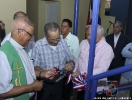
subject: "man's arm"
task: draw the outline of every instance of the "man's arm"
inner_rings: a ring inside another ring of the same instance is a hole
[[[34,66],[35,71],[43,71],[43,69],[37,66]]]
[[[53,79],[55,77],[56,73],[56,69],[54,68],[53,68],[49,70],[44,70],[41,68],[37,66],[35,66],[35,70],[36,76],[37,77],[41,79],[45,79],[45,78],[49,79]]]
[[[6,93],[0,94],[0,98],[13,98],[14,97],[22,94],[31,92],[36,91],[40,91],[41,90],[43,86],[43,82],[41,81],[36,81],[38,80],[35,81],[31,84],[24,86],[16,86],[11,89],[11,90]]]
[[[127,44],[123,49],[122,52],[122,56],[127,58],[131,58],[132,56],[132,43]]]

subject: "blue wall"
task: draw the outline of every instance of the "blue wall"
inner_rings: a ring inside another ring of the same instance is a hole
[[[111,0],[111,5],[110,12],[110,16],[115,16],[116,17],[115,21],[121,21],[123,24],[124,26],[125,22],[125,21],[128,15],[129,3],[129,1],[132,1],[130,0]]]
[[[132,41],[132,0],[130,0],[129,5],[129,9],[127,21],[126,30],[126,35],[128,35],[131,39]]]

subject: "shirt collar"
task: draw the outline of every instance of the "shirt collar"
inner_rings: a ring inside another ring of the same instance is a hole
[[[66,37],[67,41],[68,40],[70,39],[72,34],[71,33],[70,31]]]
[[[43,44],[46,45],[48,44],[48,42],[46,38],[44,36],[43,40]]]
[[[99,44],[103,41],[106,41],[104,37],[96,44],[96,46],[101,45]]]
[[[23,49],[25,48],[18,43],[12,38],[9,39],[11,40],[9,40],[14,47],[19,49]]]

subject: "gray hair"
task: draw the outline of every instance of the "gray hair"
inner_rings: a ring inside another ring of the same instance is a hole
[[[58,24],[54,22],[49,22],[51,23],[47,23],[44,27],[45,36],[48,36],[48,32],[49,30],[53,32],[54,31],[59,30],[60,33],[60,28]]]
[[[102,35],[100,34],[104,35],[104,28],[100,25],[98,25],[97,32],[97,34]],[[92,25],[88,25],[85,27],[85,31],[88,31],[89,29],[90,27],[91,29]]]
[[[116,21],[113,25],[113,27],[115,23],[118,23],[122,29],[123,25],[122,22],[118,21]]]

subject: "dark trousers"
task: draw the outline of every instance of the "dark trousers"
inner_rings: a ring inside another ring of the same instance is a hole
[[[43,89],[39,92],[38,93],[37,100],[62,100],[63,87],[64,85],[63,86],[64,82],[64,79],[63,79],[58,82],[44,82],[44,84]]]
[[[83,91],[77,92],[77,100],[84,100],[85,93],[84,89]],[[96,98],[99,98],[99,100],[106,100],[101,98],[103,97],[106,97],[106,94],[104,93],[100,94],[96,94]],[[93,98],[93,100],[94,100],[94,99]],[[96,100],[96,99],[95,98],[95,100]]]
[[[68,78],[66,77],[65,77],[64,90],[63,96],[63,100],[70,100],[70,98],[73,92],[73,84],[71,80],[67,85],[66,82]]]
[[[131,100],[132,98],[132,89],[131,87],[129,94],[129,98],[130,96],[129,100]]]

